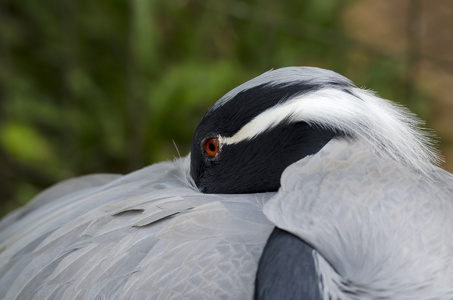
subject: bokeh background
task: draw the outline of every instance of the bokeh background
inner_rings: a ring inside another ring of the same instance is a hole
[[[155,162],[178,157],[174,142],[183,156],[189,152],[193,132],[207,108],[231,88],[269,69],[292,65],[308,65],[332,69],[352,79],[357,85],[378,91],[381,96],[406,105],[440,135],[440,146],[447,162],[442,166],[453,172],[453,0],[296,0],[292,1],[254,0],[234,1],[211,0],[39,0],[0,0],[0,216],[25,203],[42,189],[63,179],[83,174],[99,172],[127,173]]]

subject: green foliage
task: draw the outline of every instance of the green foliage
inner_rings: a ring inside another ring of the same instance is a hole
[[[53,152],[50,144],[42,134],[31,127],[24,124],[16,123],[4,123],[0,128],[0,144],[7,154],[12,156],[13,158],[22,163],[27,164],[42,166],[53,162],[54,153]]]
[[[0,214],[28,200],[34,192],[65,178],[87,173],[102,172],[125,173],[152,163],[177,156],[173,140],[183,156],[189,152],[193,132],[207,108],[231,88],[269,69],[292,65],[311,65],[330,68],[349,76],[360,85],[370,85],[392,96],[402,71],[389,65],[378,67],[379,71],[370,77],[364,76],[380,59],[376,57],[367,57],[362,72],[353,72],[348,68],[351,64],[350,45],[342,30],[340,22],[341,11],[349,2],[332,0],[278,1],[163,0],[159,1],[138,0],[64,1],[7,0],[0,3],[0,44],[5,46],[0,49],[0,161],[0,199],[6,208]]]

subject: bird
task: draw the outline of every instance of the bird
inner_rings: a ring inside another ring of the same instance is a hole
[[[347,78],[333,71],[312,67],[286,67],[268,71],[232,89],[210,107],[195,130],[190,153],[184,157],[151,165],[126,175],[100,174],[88,175],[64,181],[40,193],[25,206],[7,215],[0,223],[0,299],[352,299],[453,299],[453,175],[438,166],[441,160],[431,132],[423,129],[423,123],[407,109],[355,85]]]

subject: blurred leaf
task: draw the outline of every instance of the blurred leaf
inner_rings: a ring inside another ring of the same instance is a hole
[[[23,205],[25,204],[32,198],[40,192],[40,189],[36,187],[36,186],[26,182],[19,182],[16,186],[15,192],[16,196],[16,200],[19,204]]]
[[[28,125],[11,122],[3,124],[0,128],[0,145],[6,152],[21,163],[38,165],[48,163],[53,161],[54,155],[50,144],[43,135]]]

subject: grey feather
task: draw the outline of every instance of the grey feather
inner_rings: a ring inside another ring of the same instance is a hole
[[[192,187],[187,175],[188,157],[174,162],[160,163],[119,178],[107,176],[104,185],[95,184],[82,188],[47,194],[49,198],[40,201],[42,205],[33,209],[0,232],[0,299],[7,299],[179,299],[183,296],[192,299],[234,299],[251,298],[253,293],[253,282],[259,257],[273,226],[262,213],[262,205],[273,194],[245,195],[204,195]]]
[[[367,144],[362,141],[332,140],[319,152],[288,167],[282,175],[282,187],[278,194],[265,205],[264,211],[267,217],[279,227],[298,236],[314,246],[317,251],[318,268],[323,281],[325,299],[453,299],[453,241],[452,237],[453,223],[453,176],[439,168],[436,172],[442,173],[443,180],[433,182],[403,166],[377,153]]]
[[[85,190],[92,187],[101,186],[121,176],[120,175],[112,174],[92,174],[66,180],[58,183],[40,193],[25,206],[14,211],[0,221],[0,231],[20,218],[27,215],[28,213],[49,202],[65,195],[81,190]]]

